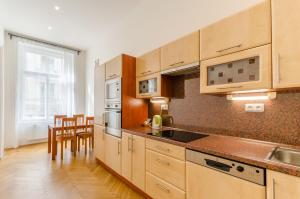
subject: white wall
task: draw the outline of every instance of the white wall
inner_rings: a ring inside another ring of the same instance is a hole
[[[88,49],[87,56],[87,71],[86,76],[87,82],[86,97],[86,110],[88,114],[93,114],[93,74],[94,62],[98,57],[100,60],[100,64],[122,53],[128,54],[133,56],[137,56],[160,46],[191,32],[199,29],[213,22],[257,3],[262,0],[245,0],[241,1],[231,0],[188,0],[190,1],[171,0],[159,1],[141,1],[140,3],[131,13],[126,19],[120,19],[120,27],[112,32],[104,38],[103,37],[101,43],[96,43]]]
[[[2,27],[0,27],[0,157],[1,159],[3,155],[4,145],[4,136],[3,121],[4,117],[3,112],[3,83],[4,85],[3,78],[4,80],[3,71],[3,61],[4,63],[3,56],[3,47],[4,35],[4,31]]]

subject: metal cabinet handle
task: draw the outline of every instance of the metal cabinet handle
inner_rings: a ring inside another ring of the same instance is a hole
[[[242,88],[244,86],[236,86],[234,87],[221,87],[216,89],[229,89]]]
[[[275,181],[274,177],[272,181],[273,187],[273,199],[276,199],[275,192],[275,187],[276,184]]]
[[[134,139],[135,138],[131,137],[131,148],[132,154],[134,151]]]
[[[215,52],[221,53],[221,52],[235,48],[239,48],[243,45],[241,44],[239,44],[237,45],[223,49],[217,51]]]
[[[170,149],[169,148],[165,148],[158,145],[155,147],[159,150],[167,152],[170,152]]]
[[[128,138],[128,147],[127,145],[128,149],[128,152],[132,151],[132,146],[131,141],[132,139],[130,135]]]
[[[156,186],[160,189],[166,192],[166,193],[170,193],[170,190],[164,186],[160,184],[156,183]]]
[[[179,61],[181,62],[174,63],[169,66],[173,66],[179,64],[183,64],[185,62],[183,61]]]
[[[155,160],[161,164],[165,164],[164,165],[170,166],[170,163],[166,161],[162,160],[158,158]]]
[[[120,151],[120,141],[118,141],[118,154],[119,156],[121,152]]]
[[[149,70],[147,71],[140,73],[143,74],[147,74],[153,71]]]
[[[277,57],[277,81],[279,84],[281,80],[281,76],[280,71],[281,73],[280,66],[280,55],[278,52]]]

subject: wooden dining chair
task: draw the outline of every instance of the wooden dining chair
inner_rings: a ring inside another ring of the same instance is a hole
[[[66,115],[54,115],[54,126],[61,126],[62,124],[62,119],[68,116]]]
[[[77,125],[84,124],[84,114],[73,114],[73,117],[76,118],[77,122]],[[77,126],[77,134],[82,133],[86,132],[85,131],[85,128],[78,128]],[[80,142],[80,139],[78,139],[78,142]],[[82,145],[84,145],[84,142],[82,142]]]
[[[76,150],[77,138],[76,134],[77,122],[76,118],[72,117],[73,118],[62,118],[62,129],[61,134],[56,136],[56,141],[61,143],[61,159],[63,159],[63,143],[68,141],[69,139],[71,142],[71,151],[75,152],[74,153],[74,156],[76,156]]]
[[[85,154],[87,154],[87,143],[88,145],[87,139],[89,139],[89,146],[93,145],[92,146],[93,149],[94,145],[94,117],[86,117],[86,124],[85,131],[83,132],[79,132],[77,133],[78,145],[78,151],[80,151],[80,140],[81,138],[84,142],[85,148]]]

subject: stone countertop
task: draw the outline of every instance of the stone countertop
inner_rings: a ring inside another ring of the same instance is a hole
[[[217,156],[256,166],[300,177],[300,168],[298,167],[272,161],[268,160],[269,155],[271,154],[275,147],[282,147],[287,148],[296,149],[300,150],[300,147],[275,143],[261,141],[222,135],[208,134],[209,136],[204,138],[193,141],[188,143],[184,143],[163,138],[152,136],[147,133],[153,132],[153,129],[146,127],[135,127],[137,128],[123,129],[121,131],[125,132],[140,136],[180,146],[193,150]],[[168,126],[163,129],[170,129]]]

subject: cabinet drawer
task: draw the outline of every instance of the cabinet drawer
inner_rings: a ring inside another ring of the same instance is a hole
[[[146,193],[155,199],[185,199],[185,192],[162,180],[155,176],[147,172],[146,175]]]
[[[186,161],[185,160],[185,149],[184,147],[176,146],[175,145],[162,142],[150,139],[146,139],[146,146],[147,148],[160,153],[176,158],[180,160]]]
[[[200,93],[226,93],[236,91],[254,90],[261,89],[270,89],[272,80],[271,70],[271,44],[259,47],[215,58],[204,61],[201,62],[200,85]]]
[[[224,55],[243,50],[267,44],[271,43],[271,21],[270,0],[266,0],[261,3],[253,7],[226,18],[205,28],[200,31],[200,59],[203,60]]]
[[[185,190],[185,162],[176,159],[171,157],[166,156],[150,150],[146,150],[146,170],[171,184],[181,189],[181,190]]]

